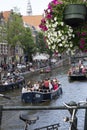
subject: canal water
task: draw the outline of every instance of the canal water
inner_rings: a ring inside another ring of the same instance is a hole
[[[24,130],[25,123],[21,120],[19,119],[19,115],[23,113],[26,114],[28,114],[32,116],[39,116],[39,120],[36,121],[36,123],[29,126],[29,130],[33,130],[36,128],[53,124],[60,123],[60,125],[59,130],[68,130],[69,126],[69,123],[64,122],[64,117],[69,116],[70,118],[70,115],[68,111],[66,110],[30,110],[28,111],[9,111],[3,112],[3,116],[2,121],[1,130]],[[58,69],[56,69],[51,72],[52,73],[45,74],[41,74],[37,76],[35,76],[29,77],[29,80],[41,80],[47,77],[55,77],[60,80],[60,81],[62,85],[63,92],[62,96],[57,99],[53,100],[53,101],[41,104],[39,104],[37,105],[44,106],[62,106],[64,102],[69,103],[70,101],[74,101],[77,103],[80,101],[86,101],[87,95],[87,81],[79,81],[69,82],[67,75],[67,72],[69,68],[69,66],[65,67],[65,66]],[[21,101],[21,90],[13,90],[15,91],[6,92],[5,94],[11,97],[11,100],[4,99],[0,97],[0,104],[6,106],[28,106],[26,105],[35,106],[33,105],[27,104],[23,104]],[[78,122],[78,129],[80,130],[84,130],[84,120],[85,110],[80,110],[77,112]]]

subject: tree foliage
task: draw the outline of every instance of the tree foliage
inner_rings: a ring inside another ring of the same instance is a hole
[[[38,51],[41,53],[48,53],[48,48],[46,44],[46,41],[45,41],[43,32],[38,32],[37,39],[37,43]]]
[[[22,16],[18,13],[14,12],[11,12],[10,16],[7,22],[7,38],[8,44],[9,44],[13,47],[15,47],[18,43],[23,50],[25,55],[26,54],[27,54],[30,60],[31,58],[32,60],[32,55],[35,51],[35,46],[34,39],[32,35],[32,33],[29,27],[27,27],[25,28],[23,24]]]
[[[8,43],[12,46],[16,46],[18,42],[19,43],[20,42],[19,39],[20,35],[23,33],[24,29],[23,23],[21,15],[13,12],[11,12],[10,16],[7,22],[7,39]]]
[[[32,54],[34,54],[36,50],[36,45],[34,41],[34,39],[32,35],[32,33],[29,27],[25,28],[25,29],[21,36],[20,37],[21,47],[23,48],[24,52],[24,54],[27,54],[29,58],[30,62],[32,59]]]

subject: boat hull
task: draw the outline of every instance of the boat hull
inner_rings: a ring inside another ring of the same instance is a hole
[[[36,91],[30,92],[22,93],[21,98],[22,102],[29,103],[38,103],[43,102],[50,101],[58,97],[62,94],[62,88],[60,87],[56,90],[54,90],[50,92],[42,92]],[[47,90],[46,89],[46,91],[47,91]]]
[[[16,82],[7,84],[8,85],[2,84],[0,84],[0,92],[4,92],[10,90],[12,90],[18,88],[22,88],[22,87],[25,82],[25,81],[24,77],[20,77],[22,78]]]
[[[78,81],[83,80],[87,80],[87,76],[83,74],[73,74],[68,76],[69,80],[80,80]]]

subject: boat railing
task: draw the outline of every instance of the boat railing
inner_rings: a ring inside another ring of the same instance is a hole
[[[68,103],[63,103],[63,105],[61,106],[6,106],[0,105],[0,125],[1,127],[2,113],[5,111],[19,111],[23,110],[21,111],[34,110],[68,110],[68,111],[70,115],[70,117],[68,117],[66,116],[64,120],[65,122],[69,122],[70,124],[70,129],[68,130],[77,130],[77,118],[78,120],[77,115],[77,111],[81,109],[84,109],[85,110],[85,114],[84,118],[85,116],[84,123],[84,130],[87,130],[87,101],[81,101],[78,103],[77,103],[73,101],[72,101]],[[26,123],[28,120],[29,125],[33,122],[33,123],[36,122],[37,118],[35,118],[32,120],[30,117],[27,121],[27,119],[24,119]],[[56,125],[57,125],[57,127],[59,127],[58,124],[60,123],[56,124],[52,124],[54,125],[46,126],[45,128],[52,127],[52,128],[52,130],[59,130],[54,128],[53,127]],[[34,130],[40,130],[45,127],[40,127],[42,128],[37,128]],[[46,129],[49,130],[51,129]],[[3,96],[2,94],[1,96]]]
[[[54,90],[55,89],[38,89],[30,90],[32,89],[28,88],[27,92],[30,92],[37,93],[35,92],[39,93],[43,93],[44,94],[54,92],[59,89],[60,88],[61,88],[61,83],[59,87],[58,88],[58,89]],[[24,91],[24,93],[25,93],[25,92]]]
[[[41,93],[39,92],[44,93],[48,93],[52,91],[49,89],[37,89],[39,90],[34,90],[34,92],[38,92]]]

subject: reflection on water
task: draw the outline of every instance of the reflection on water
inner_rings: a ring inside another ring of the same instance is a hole
[[[60,123],[60,125],[59,130],[68,130],[69,124],[63,121],[64,117],[69,115],[68,111],[64,110],[59,111],[59,110],[32,110],[28,111],[11,111],[7,112],[9,111],[3,112],[3,114],[2,125],[1,130],[23,130],[25,125],[23,121],[19,119],[19,114],[21,113],[25,113],[30,115],[39,116],[39,120],[37,120],[35,124],[29,126],[29,129],[32,130],[36,128],[52,124],[56,123]],[[67,102],[74,101],[78,102],[81,101],[85,101],[87,97],[87,82],[80,82],[76,81],[71,83],[68,81],[67,72],[68,68],[64,68],[57,69],[52,72],[45,75],[46,74],[41,74],[38,76],[29,77],[29,80],[33,79],[34,80],[41,80],[47,77],[55,77],[59,79],[62,85],[63,91],[63,95],[57,99],[50,102],[45,103],[41,104],[37,104],[43,106],[56,106],[63,105],[63,102]],[[29,104],[23,104],[21,101],[21,90],[14,90],[13,92],[9,92],[5,93],[7,95],[11,97],[11,101],[6,99],[0,99],[0,104],[3,105],[10,105],[8,106],[14,105],[14,106],[18,105],[22,106],[21,105],[25,106],[26,105],[31,105]],[[84,122],[84,110],[80,110],[77,112],[78,118],[79,116],[78,123],[78,128],[79,130],[83,130]],[[30,104],[33,106],[35,105]]]

